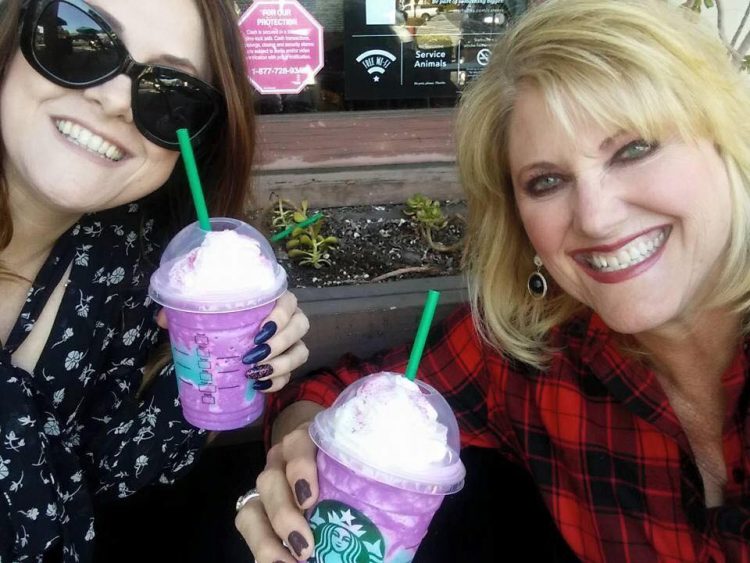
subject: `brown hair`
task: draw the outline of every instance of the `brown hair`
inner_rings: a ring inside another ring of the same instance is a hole
[[[196,156],[206,198],[211,214],[217,216],[242,217],[251,196],[251,174],[255,145],[255,124],[253,114],[253,93],[247,79],[243,45],[237,24],[237,16],[231,0],[195,0],[202,19],[214,86],[223,93],[225,100],[225,118],[196,145]],[[165,219],[169,234],[195,219],[189,196],[185,198],[187,182],[183,166],[178,162],[171,176],[164,186],[146,198],[144,208],[157,211]],[[0,85],[4,79],[11,59],[17,51],[19,44],[19,21],[23,0],[0,0]],[[13,226],[8,205],[8,196],[2,159],[0,157],[0,250],[6,248],[12,239]],[[0,278],[15,277],[0,264]],[[4,154],[5,149],[0,138],[0,156]]]
[[[205,27],[205,36],[213,83],[224,95],[226,106],[225,121],[196,147],[196,156],[209,209],[212,216],[242,217],[251,199],[251,175],[255,145],[255,127],[252,89],[247,79],[243,45],[237,24],[237,15],[231,0],[195,0]],[[172,175],[164,187],[153,194],[148,203],[157,210],[165,200],[171,213],[171,220],[168,226],[170,233],[195,220],[191,199],[187,197],[187,182],[183,166],[179,162]],[[156,376],[172,360],[168,343],[152,350],[137,396],[141,396]]]
[[[19,25],[19,18],[21,6],[21,0],[0,0],[0,85],[3,82],[10,60],[18,47]],[[0,136],[0,251],[9,245],[12,238],[13,228],[8,201],[8,195],[2,156],[6,151]],[[9,277],[14,278],[17,277],[5,270],[0,262],[0,279]]]
[[[196,145],[196,157],[200,171],[202,183],[211,215],[217,216],[242,217],[251,198],[251,174],[255,145],[255,123],[253,113],[253,93],[247,77],[244,49],[237,22],[237,16],[231,0],[195,0],[205,28],[205,37],[214,86],[221,91],[225,99],[225,119]],[[196,219],[190,198],[185,196],[187,192],[187,181],[182,164],[178,163],[172,175],[163,188],[154,193],[149,202],[157,209],[162,208],[165,198],[171,213],[170,231],[173,231]]]

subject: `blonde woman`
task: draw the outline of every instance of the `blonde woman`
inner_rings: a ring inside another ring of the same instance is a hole
[[[724,46],[686,10],[657,0],[555,0],[532,9],[500,42],[486,71],[462,100],[457,137],[460,169],[470,208],[467,258],[472,310],[461,310],[435,332],[418,376],[439,388],[457,413],[463,445],[495,448],[531,473],[562,536],[582,561],[745,561],[750,559],[750,437],[747,326],[750,290],[750,94]],[[275,536],[282,536],[298,558],[310,556],[314,542],[301,512],[317,501],[314,449],[304,424],[349,382],[373,369],[404,369],[404,349],[382,355],[371,363],[343,362],[336,371],[321,373],[287,389],[278,399],[267,468],[258,480],[259,498],[247,503],[235,521],[262,563],[294,560]]]

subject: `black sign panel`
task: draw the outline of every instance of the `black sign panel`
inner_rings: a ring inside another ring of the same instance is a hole
[[[526,9],[526,0],[508,0],[504,1],[476,0],[464,2],[451,2],[447,0],[348,0],[344,3],[345,59],[345,97],[352,100],[398,99],[433,97],[455,97],[466,84],[477,77],[489,60],[492,46],[511,21]]]

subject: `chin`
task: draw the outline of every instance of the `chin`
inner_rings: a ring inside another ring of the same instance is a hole
[[[627,310],[623,311],[597,312],[607,326],[612,330],[621,334],[634,335],[655,330],[665,325],[674,317],[673,315],[661,314],[655,311],[643,311],[643,314],[638,314],[638,311]]]

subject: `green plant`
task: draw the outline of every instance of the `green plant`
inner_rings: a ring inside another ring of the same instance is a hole
[[[304,228],[296,228],[292,231],[286,244],[288,256],[298,264],[302,266],[311,266],[317,269],[327,266],[331,266],[330,251],[340,243],[336,237],[327,235],[323,232],[324,219],[322,219]],[[306,220],[309,215],[309,201],[303,200],[298,207],[294,202],[279,198],[273,209],[271,221],[272,227],[276,230],[284,229]]]
[[[456,244],[449,246],[434,241],[433,234],[443,229],[448,225],[449,221],[443,213],[439,202],[421,194],[417,194],[407,199],[404,214],[411,217],[415,224],[420,234],[432,249],[441,252],[453,252],[462,246],[460,242]]]
[[[442,229],[447,225],[447,221],[441,209],[439,201],[433,200],[421,194],[417,194],[407,199],[406,204],[405,214],[414,218],[417,223],[420,230],[426,232],[436,231]]]
[[[321,233],[322,227],[322,220],[312,225],[303,229],[299,228],[292,232],[291,237],[286,246],[289,257],[296,260],[299,265],[304,266],[311,266],[317,269],[327,266],[331,266],[330,251],[340,243],[335,236],[327,236]]]
[[[307,218],[308,204],[308,200],[303,200],[298,208],[291,200],[288,200],[279,198],[276,205],[273,210],[271,223],[273,228],[277,230],[286,228],[303,221]]]

